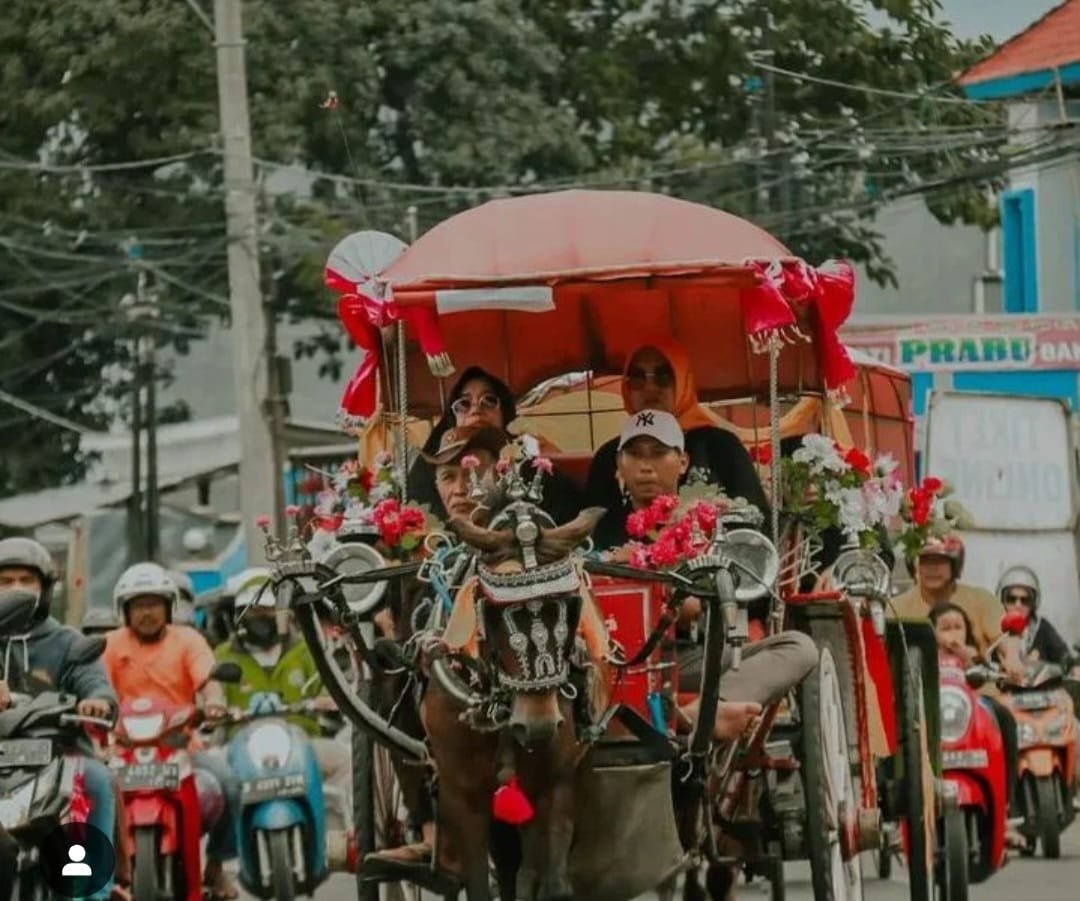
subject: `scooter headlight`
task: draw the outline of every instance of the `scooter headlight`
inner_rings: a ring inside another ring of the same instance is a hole
[[[247,750],[254,763],[262,769],[271,770],[278,769],[285,765],[291,751],[291,740],[288,730],[279,723],[269,723],[254,728],[247,740]]]
[[[1039,738],[1038,731],[1033,724],[1026,722],[1018,723],[1018,744],[1021,749],[1039,743]]]
[[[941,739],[946,742],[955,742],[961,740],[968,730],[972,715],[972,706],[967,694],[962,689],[948,685],[942,687],[940,693],[941,725]]]
[[[157,713],[152,715],[136,716],[127,716],[123,718],[123,728],[129,739],[134,742],[141,742],[153,740],[160,734],[164,724],[164,713]]]
[[[34,795],[35,780],[31,779],[8,797],[0,800],[0,824],[6,829],[14,829],[27,822]]]

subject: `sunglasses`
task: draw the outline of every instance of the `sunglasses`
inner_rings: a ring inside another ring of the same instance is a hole
[[[1006,595],[1005,599],[1005,603],[1010,605],[1017,604],[1022,604],[1028,607],[1031,603],[1031,597],[1027,594],[1021,594],[1011,593]]]
[[[660,390],[674,386],[675,376],[674,371],[669,367],[663,366],[653,370],[646,370],[639,367],[630,368],[626,374],[625,380],[631,389],[642,390],[650,379]]]
[[[468,396],[463,396],[454,401],[450,406],[451,411],[457,416],[463,416],[475,409],[484,412],[492,411],[500,407],[499,397],[493,393],[486,393],[475,399]]]

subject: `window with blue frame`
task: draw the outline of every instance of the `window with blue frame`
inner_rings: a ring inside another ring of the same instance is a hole
[[[1004,312],[1017,314],[1038,312],[1038,291],[1035,198],[1034,189],[1027,188],[1005,192],[1001,198],[1001,226],[1003,249],[1004,277]]]

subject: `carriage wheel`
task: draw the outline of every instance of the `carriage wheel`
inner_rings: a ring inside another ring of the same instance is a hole
[[[863,894],[861,863],[858,853],[845,861],[842,840],[846,819],[860,804],[855,790],[845,724],[841,689],[835,663],[829,649],[821,649],[818,667],[801,683],[799,708],[802,725],[802,752],[801,769],[806,799],[806,834],[815,898],[824,901],[861,901]]]
[[[922,650],[911,646],[907,651],[904,687],[901,700],[901,742],[905,780],[906,818],[908,825],[908,862],[910,898],[914,901],[927,901],[932,897],[936,824],[935,815],[933,775],[929,760],[922,675]]]

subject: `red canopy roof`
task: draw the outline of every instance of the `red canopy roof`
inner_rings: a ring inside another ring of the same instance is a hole
[[[784,335],[792,339],[796,319],[803,319],[817,346],[789,342],[779,361],[781,385],[792,389],[821,387],[820,354],[849,366],[835,337],[837,304],[808,298],[822,270],[810,272],[786,247],[762,229],[729,213],[664,195],[636,192],[577,190],[496,200],[454,216],[431,229],[368,284],[343,297],[338,312],[356,343],[370,351],[343,399],[343,411],[363,417],[373,403],[370,378],[376,341],[364,331],[390,322],[399,315],[407,320],[409,410],[422,416],[440,411],[445,389],[431,373],[447,370],[447,354],[457,371],[476,364],[502,379],[518,395],[549,377],[570,371],[619,372],[627,353],[647,339],[670,334],[687,348],[703,398],[743,395],[767,385],[767,356],[753,353],[749,336]],[[764,266],[779,260],[790,268],[798,298],[777,287],[778,271],[764,278]],[[349,281],[328,267],[328,282],[339,291],[349,291]],[[851,283],[848,275],[846,308],[850,309]]]
[[[575,190],[495,200],[449,218],[426,233],[378,278],[392,285],[396,301],[404,300],[410,289],[505,284],[553,284],[566,280],[619,278],[648,275],[700,273],[741,266],[748,260],[790,257],[790,252],[766,231],[736,216],[709,207],[663,195],[639,192]]]

